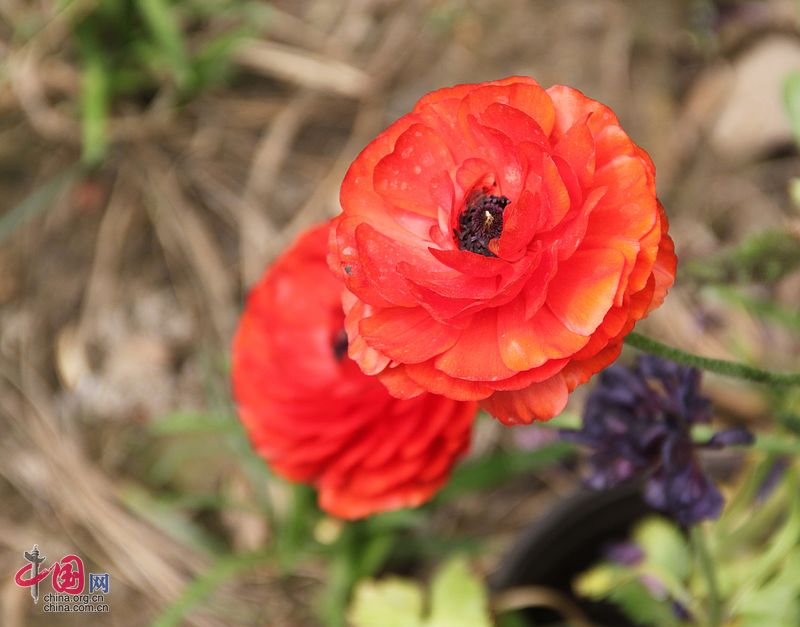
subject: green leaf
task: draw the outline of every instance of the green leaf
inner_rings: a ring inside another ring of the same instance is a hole
[[[677,527],[660,517],[651,517],[642,522],[636,529],[634,533],[634,541],[642,547],[645,553],[645,564],[667,573],[679,581],[685,581],[689,576],[691,569],[691,552],[686,540]]]
[[[627,615],[636,623],[642,625],[656,625],[660,627],[668,627],[679,624],[669,603],[654,597],[646,586],[639,579],[633,579],[624,582],[612,589],[608,597],[612,602],[620,606]]]
[[[447,563],[436,575],[431,586],[431,615],[425,627],[489,627],[491,623],[488,608],[488,599],[485,587],[481,581],[470,571],[464,558],[456,558]]]
[[[607,598],[613,588],[620,583],[621,577],[621,571],[626,569],[606,563],[600,563],[579,574],[573,583],[573,588],[578,595],[597,600]],[[627,577],[633,577],[632,571],[627,573]]]
[[[787,555],[800,543],[800,499],[797,494],[797,481],[794,472],[788,472],[786,480],[789,488],[788,493],[791,499],[789,506],[789,514],[782,527],[772,534],[770,543],[765,550],[763,548],[757,559],[753,562],[748,585],[755,588],[761,586],[772,577],[774,573],[782,568],[782,564]]]
[[[795,547],[788,555],[781,568],[774,577],[761,587],[750,591],[742,597],[738,605],[737,618],[740,618],[742,626],[753,627],[764,625],[779,627],[796,627],[800,622],[800,548]]]
[[[618,605],[628,617],[638,624],[668,627],[678,623],[670,606],[665,600],[654,597],[650,590],[643,584],[634,570],[624,566],[606,563],[600,563],[582,574],[574,581],[574,588],[577,594],[595,600],[606,600]]]
[[[191,74],[183,35],[175,11],[175,7],[164,0],[138,0],[138,7],[140,12],[161,52],[166,58],[171,67],[178,88],[182,90],[188,86]]]
[[[582,574],[575,582],[575,588],[578,593],[593,599],[611,599],[625,606],[627,611],[634,611],[640,606],[641,611],[656,612],[643,606],[648,604],[640,599],[639,589],[631,581],[639,582],[645,576],[659,581],[664,588],[666,596],[677,600],[688,606],[692,604],[692,598],[684,583],[691,571],[691,553],[686,540],[677,528],[663,518],[651,517],[639,524],[633,532],[632,540],[642,548],[645,554],[643,562],[635,567],[626,567],[616,564],[602,563]],[[652,603],[664,607],[664,599],[653,599]],[[646,623],[660,625],[665,623]],[[654,595],[648,592],[649,597]]]
[[[103,60],[99,54],[91,54],[84,60],[81,90],[81,120],[82,142],[82,159],[85,164],[92,166],[99,164],[105,155],[107,147],[107,127],[109,104],[109,90],[108,73]]]
[[[800,208],[800,177],[794,177],[789,180],[789,195],[793,203],[796,208]]]
[[[192,60],[193,74],[193,83],[190,88],[194,92],[200,91],[208,86],[222,81],[230,69],[230,63],[233,53],[245,42],[247,37],[252,34],[252,28],[248,26],[223,33],[207,42],[194,56]]]
[[[794,135],[796,143],[800,146],[800,70],[795,70],[786,77],[784,81],[783,88],[784,103]]]
[[[359,583],[355,590],[354,599],[348,614],[349,620],[354,627],[422,627],[423,592],[420,586],[408,580],[397,578],[387,578],[381,581],[366,580]]]
[[[430,603],[430,616],[423,617],[424,595],[422,587],[413,581],[392,577],[380,581],[364,580],[357,584],[348,615],[349,621],[355,627],[491,627],[491,620],[488,608],[488,597],[484,584],[471,572],[464,559],[456,558],[444,565],[436,574],[431,584]]]

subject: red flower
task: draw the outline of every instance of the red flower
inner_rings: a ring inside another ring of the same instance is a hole
[[[442,89],[422,97],[411,113],[401,117],[367,146],[350,167],[341,189],[342,214],[333,222],[330,266],[342,275],[352,295],[345,303],[351,356],[367,374],[377,374],[395,396],[409,398],[428,390],[461,400],[475,400],[503,422],[510,424],[549,419],[563,409],[570,391],[617,358],[624,337],[643,316],[660,304],[673,281],[676,262],[664,212],[655,195],[654,166],[647,154],[630,140],[609,108],[566,86],[553,86],[546,91],[530,78],[515,77],[493,82]]]
[[[291,480],[312,483],[318,487],[321,508],[342,518],[355,518],[390,509],[422,504],[444,484],[454,463],[468,448],[476,405],[427,394],[403,401],[393,398],[377,379],[367,376],[346,356],[347,346],[341,302],[342,284],[326,265],[328,224],[308,230],[266,273],[250,293],[233,344],[233,383],[239,414],[257,451],[268,461],[276,472]]]

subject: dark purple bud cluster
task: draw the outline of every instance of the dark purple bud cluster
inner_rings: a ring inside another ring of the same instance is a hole
[[[701,371],[652,356],[642,356],[633,367],[615,365],[605,370],[586,403],[581,430],[562,430],[562,438],[590,447],[592,451],[588,461],[587,484],[596,489],[606,489],[635,477],[646,476],[645,499],[655,508],[670,514],[678,523],[687,526],[703,520],[718,517],[723,505],[723,497],[699,464],[697,448],[719,448],[752,443],[754,437],[742,427],[716,433],[707,443],[697,444],[691,440],[692,425],[710,422],[712,414],[711,402],[700,391]]]

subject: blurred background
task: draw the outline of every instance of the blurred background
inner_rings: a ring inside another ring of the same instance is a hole
[[[112,574],[111,611],[96,622],[115,625],[159,624],[308,626],[339,623],[353,580],[385,571],[422,575],[452,551],[466,552],[483,575],[495,571],[518,532],[543,514],[579,482],[567,449],[536,428],[503,429],[488,419],[479,422],[471,455],[432,506],[347,526],[318,513],[312,492],[277,481],[253,453],[236,421],[228,383],[229,345],[247,288],[298,232],[338,212],[338,187],[350,161],[371,138],[433,88],[523,74],[549,85],[568,84],[613,107],[630,135],[652,155],[680,260],[679,280],[666,304],[639,329],[691,351],[797,371],[800,244],[800,159],[787,106],[787,77],[800,68],[799,6],[792,0],[736,1],[560,0],[0,0],[0,625],[87,624],[85,617],[45,616],[11,577],[34,542],[54,556],[79,553],[92,571]],[[771,411],[770,398],[752,388],[708,376],[707,387],[721,414],[757,429]],[[581,392],[567,411],[581,408]]]

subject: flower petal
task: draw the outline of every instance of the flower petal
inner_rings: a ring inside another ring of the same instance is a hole
[[[436,358],[434,364],[437,369],[452,377],[469,381],[484,381],[488,382],[507,378],[515,374],[515,371],[508,368],[501,357],[497,341],[497,312],[494,308],[475,313],[469,326],[460,333],[460,337],[451,347]]]
[[[494,82],[494,84],[479,86],[465,95],[464,100],[472,112],[483,112],[494,104],[499,103],[521,111],[534,120],[548,137],[551,133],[556,115],[551,98],[545,90],[529,77],[515,77],[507,82]]]
[[[580,335],[589,335],[595,331],[611,307],[625,262],[624,256],[614,249],[602,250],[578,251],[568,260],[561,263],[547,295],[547,303],[554,314],[569,330]]]
[[[415,247],[404,245],[376,230],[369,223],[361,223],[356,227],[355,236],[360,269],[367,281],[383,299],[394,305],[401,306],[414,306],[415,299],[407,281],[397,275],[397,269],[402,263],[415,267],[424,266],[432,261],[426,247],[421,246]]]
[[[435,367],[432,360],[417,364],[407,364],[405,368],[407,375],[414,381],[429,392],[442,395],[454,400],[465,401],[479,400],[488,397],[494,391],[486,384],[451,377]]]
[[[612,125],[618,126],[618,119],[611,109],[599,102],[589,98],[579,91],[569,87],[555,84],[546,90],[553,103],[556,114],[553,132],[556,140],[566,133],[578,122],[585,122],[595,136],[606,127]]]
[[[561,375],[557,375],[547,380],[539,383],[534,383],[524,389],[512,392],[496,392],[488,398],[480,402],[481,407],[490,413],[496,418],[507,425],[529,424],[535,420],[547,421],[563,411],[568,399],[568,390],[565,382]]]
[[[396,361],[408,364],[421,362],[432,358],[453,346],[461,334],[460,330],[437,321],[421,308],[405,308],[397,307],[382,309],[361,320],[359,324],[359,333],[370,347]]]
[[[551,311],[548,306],[541,307],[532,319],[526,320],[524,299],[518,298],[498,311],[497,341],[502,359],[507,367],[516,371],[525,371],[540,366],[549,360],[571,356],[589,342],[589,336],[583,336],[570,331]]]
[[[663,206],[659,203],[662,236],[659,246],[658,252],[653,270],[653,274],[655,278],[655,285],[653,297],[648,307],[648,311],[659,307],[663,302],[666,296],[667,292],[674,282],[677,262],[674,250],[674,245],[673,241],[667,232],[668,224],[666,215]]]
[[[388,357],[368,345],[360,333],[359,324],[361,319],[371,314],[371,308],[362,301],[358,300],[351,292],[344,291],[342,295],[343,307],[345,311],[345,328],[348,338],[348,357],[356,362],[364,373],[368,375],[374,375],[385,369],[391,361]]]
[[[577,176],[582,187],[587,188],[593,181],[595,169],[595,141],[587,124],[583,121],[578,121],[570,127],[559,140],[554,149],[555,153],[565,159]]]
[[[421,395],[425,390],[421,387],[408,376],[404,365],[400,364],[399,365],[388,367],[377,374],[377,377],[393,397],[401,399],[409,399]]]
[[[382,158],[375,166],[373,172],[373,188],[384,198],[391,203],[406,210],[437,219],[437,206],[431,201],[430,192],[432,178],[453,169],[454,165],[448,147],[433,130],[422,124],[413,124],[400,135],[392,152]]]

